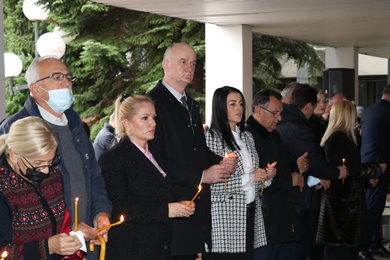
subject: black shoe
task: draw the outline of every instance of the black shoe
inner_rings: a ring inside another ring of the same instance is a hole
[[[370,252],[366,251],[359,251],[358,254],[358,259],[361,260],[376,260],[371,254]]]
[[[390,258],[390,253],[385,247],[381,246],[379,247],[374,249],[370,249],[370,253],[375,256],[378,256],[384,258]]]

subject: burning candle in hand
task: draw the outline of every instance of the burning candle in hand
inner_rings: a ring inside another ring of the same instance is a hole
[[[261,192],[260,190],[260,195],[262,195],[265,187],[265,179],[262,183]],[[270,165],[268,162],[267,167],[270,167]]]
[[[196,193],[192,199],[191,199],[190,204],[189,202],[187,206],[190,206],[191,204],[196,198],[201,191],[202,186],[199,184],[197,193]]]
[[[105,229],[115,226],[120,225],[124,220],[124,216],[122,215],[121,214],[120,221],[117,222],[106,226],[100,228],[96,230],[98,232]]]
[[[7,251],[4,251],[1,256],[1,259],[0,260],[4,260],[5,258],[6,256],[7,258],[8,253],[7,255]]]
[[[230,157],[234,157],[234,158],[238,156],[234,153],[225,153],[223,161],[224,159],[225,161],[225,159]],[[224,185],[224,190],[227,190],[227,182],[225,182]]]
[[[343,158],[342,161],[342,165],[345,166],[345,158]],[[342,182],[343,185],[345,180],[345,179],[343,177]]]
[[[77,233],[78,229],[78,202],[79,198],[77,197],[75,198],[74,207],[74,231],[76,231]]]

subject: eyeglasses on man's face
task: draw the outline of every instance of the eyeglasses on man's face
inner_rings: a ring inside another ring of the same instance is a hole
[[[283,112],[278,111],[280,112],[277,112],[271,111],[266,108],[262,106],[260,106],[261,108],[270,113],[275,117],[279,117],[282,118],[282,114],[281,113]]]
[[[41,171],[41,173],[44,169],[48,168],[50,169],[60,164],[61,162],[61,161],[60,157],[56,154],[52,160],[51,164],[50,165],[46,165],[34,167],[25,157],[21,157],[29,164],[34,171]],[[24,163],[22,159],[23,165]],[[27,167],[26,163],[25,166]]]
[[[75,78],[75,76],[70,73],[64,74],[59,72],[57,73],[53,73],[53,74],[46,77],[40,79],[35,82],[36,83],[50,78],[54,80],[55,81],[62,81],[66,78],[69,82],[72,82]]]

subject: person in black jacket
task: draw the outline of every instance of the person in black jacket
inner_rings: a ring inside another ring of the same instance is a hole
[[[99,162],[106,184],[108,196],[113,203],[112,219],[116,220],[123,214],[127,219],[118,227],[112,228],[110,232],[110,241],[107,245],[107,255],[112,259],[146,259],[150,260],[157,259],[165,260],[171,259],[170,248],[171,239],[170,224],[170,219],[178,217],[187,219],[192,217],[195,208],[194,203],[187,201],[176,202],[173,190],[173,184],[170,174],[162,164],[158,164],[148,149],[148,141],[154,138],[156,124],[155,119],[156,115],[154,106],[150,98],[142,96],[130,96],[121,102],[121,96],[116,100],[117,122],[117,135],[121,137],[120,142],[115,146],[101,155]]]
[[[362,244],[367,237],[367,209],[365,201],[364,192],[365,179],[378,178],[385,169],[387,164],[378,165],[380,164],[368,163],[362,164],[359,149],[357,145],[353,129],[356,121],[356,111],[354,106],[349,100],[339,100],[332,107],[330,114],[329,125],[322,139],[321,144],[324,148],[327,160],[331,165],[336,166],[344,164],[348,167],[349,177],[342,180],[333,180],[329,189],[323,192],[322,196],[318,229],[316,242],[325,245],[324,256],[325,260],[358,260],[358,246]]]
[[[303,176],[307,179],[309,175],[322,179],[321,185],[326,189],[329,185],[329,180],[333,180],[345,178],[347,174],[347,170],[345,166],[336,167],[328,163],[325,158],[320,152],[318,144],[315,141],[314,135],[308,120],[311,116],[317,103],[317,90],[309,85],[298,83],[293,92],[290,105],[284,104],[283,108],[282,119],[277,126],[277,130],[280,135],[287,150],[292,158],[296,159],[306,152],[310,165],[309,171],[303,172]],[[296,256],[296,260],[306,260],[308,254],[310,238],[310,234],[311,208],[313,188],[309,188],[306,183],[302,191],[294,191],[296,206],[296,211],[298,215],[300,228],[302,239],[297,245]]]
[[[264,192],[262,196],[262,208],[264,219],[267,238],[267,245],[255,250],[255,259],[283,260],[294,259],[294,253],[296,241],[300,240],[299,229],[295,213],[293,193],[293,185],[298,189],[304,186],[303,176],[296,172],[292,173],[290,165],[291,160],[284,147],[283,142],[279,135],[275,130],[277,125],[282,117],[281,115],[283,107],[281,100],[281,95],[274,91],[267,89],[263,89],[256,94],[253,100],[253,115],[249,117],[246,123],[246,131],[252,133],[260,161],[260,167],[267,167],[267,163],[277,161],[276,167],[278,172],[274,177],[272,183]],[[303,171],[308,164],[303,155],[299,161]],[[295,165],[296,170],[298,170],[297,166]]]
[[[103,152],[109,149],[118,143],[118,140],[115,134],[115,111],[110,117],[109,123],[104,123],[104,125],[97,135],[94,141],[93,146],[95,152],[95,156],[97,160],[98,160]]]
[[[211,212],[210,189],[209,184],[228,181],[230,174],[234,172],[237,164],[237,158],[228,158],[222,161],[221,157],[216,155],[207,148],[199,110],[199,104],[185,93],[186,86],[191,83],[193,78],[196,64],[196,55],[194,50],[190,45],[183,43],[175,43],[168,47],[164,55],[162,66],[164,70],[164,78],[147,94],[154,102],[158,116],[156,120],[157,124],[155,139],[149,143],[151,152],[166,161],[174,179],[176,196],[186,199],[191,199],[198,190],[198,185],[202,184],[202,190],[196,201],[197,209],[194,216],[186,220],[174,219],[172,223],[173,240],[172,245],[172,252],[176,260],[183,259],[195,259],[199,253],[206,253],[205,242],[211,248]]]
[[[361,121],[362,131],[361,150],[362,162],[390,163],[390,104],[390,84],[383,89],[382,97],[373,104],[367,107],[364,112]],[[370,239],[368,248],[362,248],[361,254],[366,256],[366,259],[372,259],[370,253],[375,256],[390,258],[390,252],[382,245],[381,228],[381,219],[385,207],[390,175],[390,169],[387,169],[378,181],[376,187],[366,187],[365,192],[369,215],[368,224],[369,222],[369,233],[368,235]]]

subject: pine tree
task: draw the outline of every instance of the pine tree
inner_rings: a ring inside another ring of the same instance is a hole
[[[194,81],[190,89],[192,96],[204,104],[205,25],[201,23],[98,4],[85,0],[40,0],[40,4],[45,4],[50,11],[48,19],[40,23],[40,34],[52,31],[56,25],[71,35],[77,35],[75,39],[67,45],[65,62],[70,72],[77,76],[73,84],[73,90],[76,100],[73,106],[80,116],[92,126],[99,122],[92,130],[91,136],[92,140],[113,111],[113,104],[118,96],[124,93],[143,94],[153,87],[163,75],[161,64],[164,51],[171,44],[175,42],[186,42],[193,46],[197,54],[198,60]],[[255,82],[261,82],[261,86],[274,86],[277,82],[280,75],[281,65],[278,59],[284,55],[295,60],[300,64],[308,63],[312,71],[323,66],[312,47],[306,44],[263,35],[255,34],[253,43],[254,59],[254,74]],[[22,11],[23,0],[4,0],[5,38],[5,46],[6,52],[14,52],[22,59],[25,71],[34,57],[34,31],[32,22],[25,17]],[[7,96],[7,115],[13,114],[21,109],[29,91],[18,91],[14,97]],[[14,79],[15,85],[26,84],[23,74]]]

